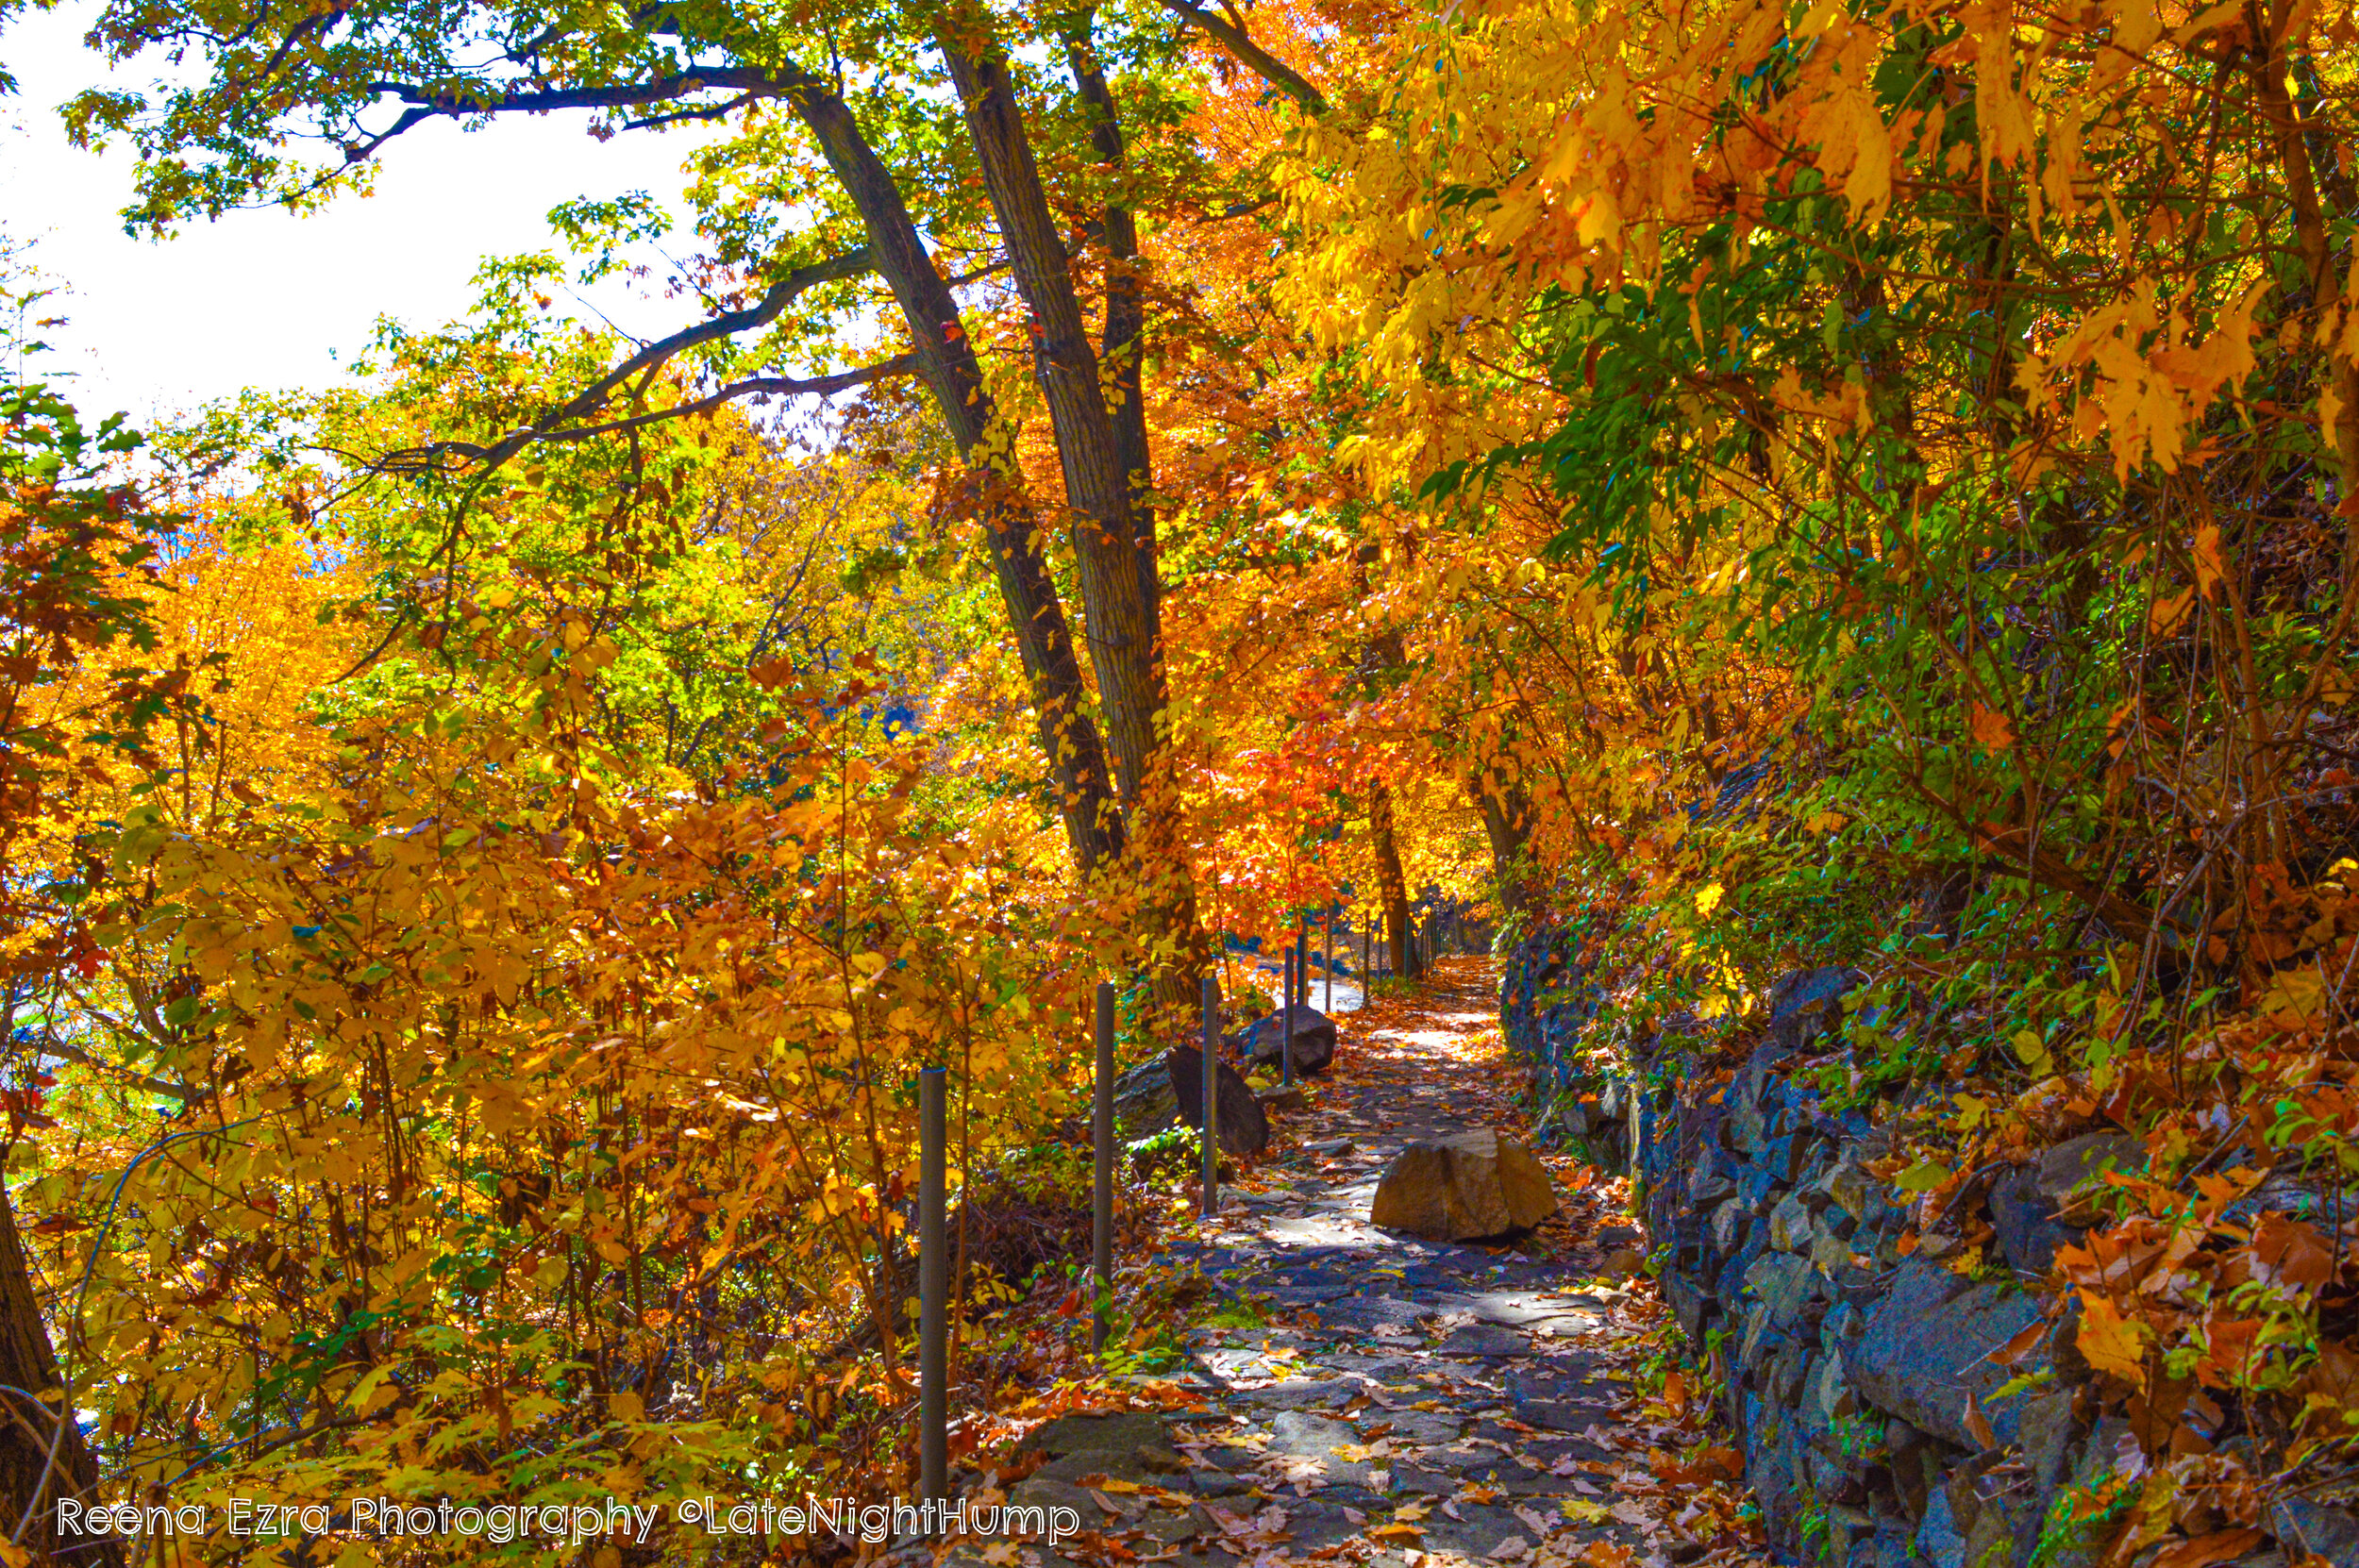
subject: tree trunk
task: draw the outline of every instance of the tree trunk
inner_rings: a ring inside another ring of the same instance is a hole
[[[1421,978],[1424,967],[1411,942],[1409,899],[1397,843],[1389,787],[1378,783],[1370,792],[1368,807],[1380,892],[1383,908],[1387,941],[1395,957],[1396,972],[1403,979]]]
[[[1483,819],[1493,856],[1497,893],[1504,915],[1511,921],[1529,910],[1533,897],[1526,856],[1531,831],[1531,809],[1528,797],[1519,782],[1490,787],[1484,778],[1473,780],[1473,790]]]
[[[0,1530],[12,1531],[29,1510],[42,1517],[21,1539],[37,1561],[120,1564],[122,1556],[114,1542],[59,1531],[54,1510],[60,1494],[92,1502],[98,1476],[94,1458],[71,1414],[72,1401],[64,1396],[59,1368],[42,1312],[6,1187],[0,1185],[0,1382],[18,1392],[0,1392],[15,1418],[0,1420]],[[53,1466],[49,1450],[62,1412],[64,1429]]]
[[[1128,809],[1130,848],[1139,869],[1143,905],[1156,927],[1147,936],[1158,998],[1174,1009],[1191,1005],[1206,957],[1179,826],[1179,805],[1161,731],[1168,695],[1159,651],[1157,595],[1153,592],[1151,522],[1142,527],[1140,504],[1148,477],[1143,410],[1133,378],[1120,418],[1108,409],[1097,355],[1091,348],[1063,240],[1046,200],[1003,58],[994,50],[975,55],[946,37],[937,41],[963,103],[968,127],[1018,289],[1031,315],[1036,375],[1051,417],[1072,519],[1071,536],[1085,610],[1085,629],[1121,802]],[[1137,325],[1117,292],[1110,300],[1108,332],[1129,337],[1127,358],[1135,360]],[[1121,153],[1118,127],[1105,125],[1101,111],[1100,155]],[[1096,109],[1112,110],[1110,95]]]
[[[1077,862],[1085,873],[1120,858],[1126,843],[1125,826],[1061,601],[1039,542],[1038,521],[1011,472],[998,467],[985,440],[995,416],[955,299],[934,266],[890,172],[867,142],[845,103],[812,77],[792,100],[862,219],[878,270],[893,292],[910,330],[920,371],[967,467],[968,497],[986,531],[1004,608],[1018,642],[1033,702],[1038,739],[1059,792],[1059,809]]]
[[[1101,348],[1118,461],[1129,485],[1136,525],[1136,559],[1148,621],[1160,636],[1160,587],[1150,459],[1143,394],[1145,296],[1134,216],[1117,192],[1103,207],[1106,305]],[[1118,177],[1127,166],[1127,151],[1117,109],[1090,40],[1091,18],[1086,12],[1067,39],[1069,58],[1080,96],[1092,114],[1091,142],[1110,174]],[[1163,658],[1160,640],[1153,657]]]
[[[940,44],[964,106],[967,123],[1017,286],[1032,319],[1036,375],[1048,408],[1073,519],[1071,534],[1086,613],[1085,627],[1122,801],[1134,809],[1161,745],[1155,730],[1165,698],[1154,654],[1156,628],[1141,589],[1131,483],[1098,379],[1099,361],[1090,343],[1062,239],[1046,198],[1003,58],[973,55],[945,39]]]

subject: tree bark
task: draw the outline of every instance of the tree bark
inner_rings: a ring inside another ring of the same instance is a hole
[[[0,1393],[14,1418],[0,1418],[0,1540],[29,1511],[41,1516],[21,1540],[38,1561],[118,1564],[123,1560],[114,1542],[59,1531],[55,1510],[61,1494],[90,1500],[98,1479],[95,1460],[72,1416],[59,1364],[41,1309],[6,1187],[0,1185],[0,1382],[42,1397],[31,1400],[20,1393]],[[52,1465],[50,1443],[60,1435],[62,1440]]]
[[[1425,969],[1411,942],[1411,911],[1402,865],[1397,849],[1389,787],[1380,783],[1370,790],[1368,804],[1374,855],[1388,943],[1395,957],[1396,971],[1404,980],[1420,978]]]
[[[1497,896],[1504,915],[1512,920],[1529,909],[1532,897],[1524,859],[1531,828],[1530,801],[1520,782],[1492,785],[1486,777],[1478,776],[1471,783],[1491,846]]]
[[[1156,628],[1141,588],[1131,482],[1098,379],[1100,363],[1089,342],[1062,237],[1048,207],[1003,58],[971,55],[951,39],[939,42],[964,106],[966,121],[1017,286],[1032,319],[1036,373],[1049,410],[1070,508],[1074,510],[1071,532],[1086,613],[1085,628],[1122,801],[1134,809],[1160,745],[1156,726],[1165,704],[1161,672],[1153,657]]]
[[[1106,306],[1101,346],[1117,459],[1126,477],[1136,522],[1135,551],[1148,623],[1160,634],[1160,585],[1157,562],[1156,520],[1151,498],[1151,468],[1143,394],[1145,298],[1134,216],[1116,193],[1104,204],[1100,218],[1104,237]],[[1127,151],[1116,107],[1090,41],[1091,15],[1085,14],[1067,40],[1069,60],[1080,97],[1092,115],[1091,142],[1110,175],[1119,175],[1127,165]]]
[[[1085,610],[1085,633],[1146,908],[1155,926],[1147,938],[1158,997],[1175,1009],[1189,1006],[1206,956],[1196,924],[1193,887],[1181,842],[1171,770],[1163,764],[1167,692],[1158,646],[1158,606],[1137,503],[1149,479],[1143,414],[1134,385],[1124,406],[1138,412],[1134,437],[1122,438],[1100,382],[1100,361],[1091,347],[1063,239],[1048,206],[1005,61],[995,46],[972,54],[952,37],[936,40],[962,100],[966,122],[1019,292],[1032,316],[1036,375],[1050,414],[1072,518],[1071,536]],[[1110,328],[1132,334],[1131,359],[1139,324],[1110,303]],[[1098,150],[1120,155],[1118,126]],[[1096,108],[1102,115],[1113,108],[1109,95]]]
[[[995,415],[955,299],[929,256],[893,175],[863,136],[845,104],[813,77],[800,82],[793,102],[863,221],[877,270],[894,292],[910,330],[922,375],[966,465],[968,496],[986,531],[1003,605],[1018,642],[1033,701],[1038,738],[1059,792],[1059,809],[1077,862],[1085,873],[1119,859],[1127,844],[1125,825],[1062,604],[1040,544],[1037,518],[1010,473],[985,442]]]

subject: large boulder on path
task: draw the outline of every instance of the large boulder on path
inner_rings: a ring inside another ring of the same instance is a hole
[[[1287,1016],[1291,1012],[1294,1029],[1293,1049],[1296,1076],[1318,1076],[1330,1065],[1337,1047],[1337,1028],[1329,1017],[1305,1005],[1296,1005],[1263,1017],[1246,1030],[1241,1041],[1247,1064],[1281,1071]]]
[[[1378,1227],[1405,1231],[1433,1241],[1461,1241],[1497,1236],[1532,1227],[1556,1212],[1560,1205],[1546,1169],[1526,1146],[1495,1129],[1484,1126],[1445,1139],[1413,1143],[1397,1156],[1380,1179],[1372,1206],[1371,1223]]]
[[[1219,1148],[1225,1153],[1239,1156],[1260,1155],[1268,1145],[1269,1126],[1265,1112],[1240,1072],[1224,1061],[1216,1067],[1217,1111],[1216,1125]],[[1203,1126],[1202,1084],[1203,1058],[1197,1047],[1180,1046],[1167,1052],[1163,1059],[1176,1100],[1178,1121],[1194,1128]]]

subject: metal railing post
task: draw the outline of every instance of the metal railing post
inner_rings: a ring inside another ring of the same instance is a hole
[[[1101,1352],[1111,1330],[1114,1141],[1113,1096],[1115,1027],[1114,987],[1101,981],[1096,994],[1096,1074],[1094,1113],[1093,1267],[1093,1298],[1096,1304],[1090,1343],[1093,1356]]]
[[[1281,1086],[1291,1088],[1294,1082],[1295,1071],[1294,1061],[1296,1013],[1290,995],[1281,1006]],[[1297,967],[1295,956],[1289,952],[1284,960],[1284,988],[1290,994],[1298,982],[1295,974]]]
[[[1219,1025],[1219,989],[1216,977],[1207,975],[1202,981],[1202,1024],[1201,1062],[1202,1069],[1201,1166],[1202,1214],[1209,1218],[1218,1211],[1218,1151],[1217,1116]]]
[[[946,1075],[944,1067],[924,1068],[919,1076],[920,1147],[919,1226],[920,1319],[919,1327],[920,1440],[920,1502],[933,1502],[938,1509],[947,1504],[947,1313],[948,1260],[946,1243]]]

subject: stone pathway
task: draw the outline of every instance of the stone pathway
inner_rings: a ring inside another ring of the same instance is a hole
[[[1630,1568],[1698,1561],[1706,1548],[1668,1523],[1682,1504],[1634,1454],[1697,1438],[1634,1415],[1631,1376],[1660,1313],[1645,1278],[1632,1278],[1638,1232],[1614,1212],[1620,1196],[1568,1161],[1553,1164],[1564,1212],[1514,1248],[1436,1244],[1373,1229],[1366,1221],[1378,1176],[1406,1143],[1485,1123],[1520,1132],[1509,1097],[1514,1076],[1497,1045],[1488,962],[1453,959],[1414,1008],[1380,1008],[1347,1024],[1334,1071],[1313,1083],[1307,1109],[1280,1117],[1273,1156],[1227,1193],[1218,1219],[1171,1242],[1169,1260],[1202,1271],[1218,1326],[1191,1334],[1186,1379],[1210,1413],[1068,1417],[1034,1430],[1026,1446],[1045,1463],[1011,1488],[1010,1502],[1072,1506],[1090,1533],[1023,1561],[1170,1561],[1203,1568],[1326,1558],[1408,1568],[1486,1562]]]

